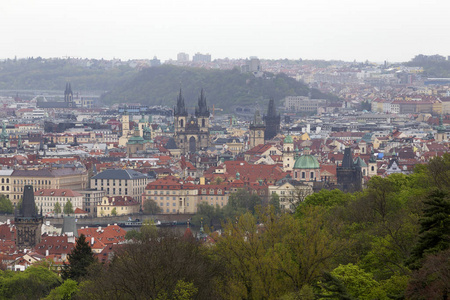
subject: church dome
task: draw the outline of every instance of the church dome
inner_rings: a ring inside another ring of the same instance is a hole
[[[293,143],[294,142],[292,136],[288,135],[287,135],[284,140],[284,143]]]
[[[317,158],[312,155],[304,155],[297,158],[293,168],[296,169],[320,169],[320,166],[318,161]]]

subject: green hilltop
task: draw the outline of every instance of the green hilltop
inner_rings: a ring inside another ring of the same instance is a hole
[[[124,82],[102,96],[102,100],[106,103],[135,102],[151,105],[174,105],[180,87],[188,107],[195,106],[201,89],[205,89],[208,104],[227,109],[235,105],[250,106],[263,101],[271,98],[278,100],[291,95],[308,95],[309,89],[307,85],[283,74],[276,74],[266,73],[261,77],[256,77],[250,73],[241,73],[238,69],[226,70],[213,70],[163,65],[163,66],[148,68],[141,71],[128,81]],[[324,94],[316,90],[312,90],[312,98],[326,98],[332,100],[338,98]]]
[[[259,78],[250,73],[242,73],[237,68],[230,70],[207,69],[164,65],[156,67],[144,68],[140,70],[130,67],[126,62],[116,66],[112,61],[101,60],[28,58],[17,60],[7,60],[0,62],[0,90],[63,90],[66,82],[71,82],[74,92],[96,91],[102,93],[101,101],[105,104],[124,103],[140,103],[146,105],[174,105],[180,88],[182,89],[187,106],[191,108],[195,106],[201,89],[203,88],[207,97],[208,105],[230,110],[235,106],[252,106],[259,103],[264,106],[270,98],[280,100],[287,96],[307,96],[311,91],[306,84],[282,74],[263,73]],[[336,96],[324,94],[315,89],[311,89],[312,98],[320,99],[337,100]]]
[[[0,90],[64,90],[66,82],[71,82],[73,88],[77,91],[108,91],[118,84],[138,73],[138,71],[126,65],[112,67],[110,62],[104,60],[60,59],[44,59],[39,57],[26,59],[14,60],[10,59],[0,62]]]

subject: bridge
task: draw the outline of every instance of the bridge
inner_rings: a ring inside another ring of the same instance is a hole
[[[180,223],[184,223],[188,221],[194,214],[160,214],[156,215],[138,214],[129,215],[106,217],[101,217],[99,218],[95,217],[77,218],[77,224],[78,228],[87,226],[91,227],[95,227],[100,226],[104,227],[115,224],[123,223],[130,218],[133,220],[138,219],[142,221],[149,219],[156,221],[158,220],[162,223],[171,223],[175,222]],[[44,218],[44,222],[49,221],[51,225],[58,227],[62,227],[63,222],[63,218]],[[5,223],[8,219],[14,221],[14,214],[4,215],[0,215],[0,222]]]

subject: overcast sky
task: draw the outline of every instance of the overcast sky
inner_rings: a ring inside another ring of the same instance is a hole
[[[298,59],[338,59],[350,61],[408,61],[417,54],[433,54],[450,55],[450,1],[446,0],[307,0],[254,1],[250,0],[77,0],[0,0],[0,58],[44,57],[117,58],[125,59],[144,58],[176,59],[177,52],[186,52],[191,56],[197,52],[211,54],[213,58],[246,58],[250,56],[271,59],[283,58]]]

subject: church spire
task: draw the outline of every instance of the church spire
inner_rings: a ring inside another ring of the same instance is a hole
[[[180,87],[180,89],[179,94],[177,98],[177,104],[175,108],[174,106],[174,115],[177,116],[187,116],[187,111],[185,105],[184,99],[182,95],[182,91]]]
[[[198,117],[209,117],[210,115],[209,109],[207,106],[206,99],[203,88],[202,87],[200,95],[198,99],[198,105],[195,110],[195,115]]]

